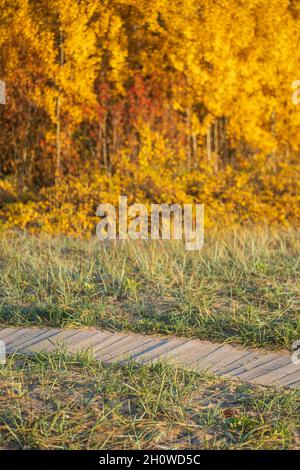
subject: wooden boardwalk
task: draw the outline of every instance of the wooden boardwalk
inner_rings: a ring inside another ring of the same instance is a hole
[[[71,353],[87,350],[91,350],[95,357],[106,363],[118,362],[122,363],[131,360],[144,364],[163,359],[174,365],[196,371],[206,371],[214,375],[218,375],[266,386],[294,388],[300,386],[300,366],[292,363],[290,355],[286,355],[234,347],[227,344],[220,344],[197,340],[172,337],[156,337],[125,333],[113,333],[92,328],[73,329],[35,328],[5,328],[0,330],[0,340],[4,341],[8,354],[17,352],[27,354],[39,352],[53,352],[60,347]]]

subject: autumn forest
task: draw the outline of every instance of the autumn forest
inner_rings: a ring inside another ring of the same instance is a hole
[[[134,469],[137,462],[153,465],[178,464],[197,465],[214,455],[203,450],[244,450],[247,463],[261,463],[260,453],[250,454],[251,450],[300,450],[300,9],[300,0],[0,0],[0,449],[7,452],[7,469],[20,456],[22,466],[29,453],[12,454],[12,450],[54,450],[54,455],[39,453],[32,463],[68,460],[71,464],[109,465]],[[236,466],[238,453],[221,452],[222,465]],[[77,450],[95,450],[94,454],[78,454]],[[281,456],[288,467],[288,453]]]
[[[0,78],[6,85],[6,104],[0,107],[0,227],[71,235],[92,233],[95,227],[95,209],[100,202],[116,202],[120,194],[126,194],[130,201],[179,203],[200,202],[206,204],[206,222],[208,227],[217,223],[228,224],[261,222],[273,225],[298,224],[300,219],[300,109],[292,101],[292,83],[300,77],[300,3],[295,0],[128,0],[0,0]]]

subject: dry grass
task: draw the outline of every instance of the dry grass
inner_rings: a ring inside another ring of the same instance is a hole
[[[87,355],[68,356],[61,353],[53,356],[40,354],[32,358],[16,357],[10,358],[7,364],[0,369],[0,445],[2,449],[209,449],[292,449],[299,448],[299,391],[275,391],[214,378],[206,375],[180,371],[162,364],[140,367],[133,364],[123,367],[116,365],[104,366],[94,361],[92,357]]]
[[[290,349],[292,341],[300,338],[300,234],[295,230],[274,231],[251,228],[207,235],[204,250],[197,252],[186,252],[181,244],[176,242],[118,242],[104,245],[95,240],[83,241],[64,238],[51,238],[12,234],[0,238],[0,321],[2,325],[32,325],[67,326],[93,325],[113,330],[131,330],[136,332],[174,334],[262,347]]]

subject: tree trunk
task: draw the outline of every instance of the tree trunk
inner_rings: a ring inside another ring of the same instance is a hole
[[[186,125],[187,145],[187,169],[190,170],[191,166],[191,108],[189,105],[186,110]]]
[[[55,179],[55,183],[58,183],[61,175],[61,98],[61,89],[59,86],[58,93],[56,111],[56,158]],[[59,43],[60,53],[60,66],[62,67],[64,63],[64,57],[63,38],[63,34],[60,29]]]
[[[102,125],[102,145],[103,159],[104,165],[107,171],[108,171],[108,160],[107,141],[107,115],[105,112],[104,119]]]
[[[211,125],[209,125],[207,132],[207,161],[210,162],[211,162],[212,154],[212,146]]]
[[[215,156],[214,169],[215,173],[217,173],[219,169],[219,155],[220,151],[219,144],[219,119],[216,119],[215,123],[214,124],[214,144]]]

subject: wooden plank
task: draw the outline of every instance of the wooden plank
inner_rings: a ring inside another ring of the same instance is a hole
[[[167,361],[172,364],[173,362],[177,364],[179,360],[183,364],[188,364],[194,361],[198,358],[200,354],[203,349],[207,350],[209,344],[200,342],[199,340],[183,340],[181,344],[174,349],[170,350],[165,356]]]
[[[98,336],[98,341],[93,348],[93,352],[95,356],[99,358],[103,352],[103,351],[112,346],[116,347],[117,343],[123,339],[128,335],[115,334],[111,333],[108,337],[104,338]]]
[[[15,334],[18,329],[14,328],[5,328],[0,330],[0,340],[5,341],[6,341],[8,337]]]
[[[98,345],[106,339],[111,337],[111,333],[106,333],[95,330],[85,331],[79,336],[75,338],[71,337],[68,343],[68,350],[71,352],[77,352],[91,350],[92,353],[94,346]]]
[[[146,353],[139,356],[139,360],[141,360],[143,364],[146,364],[150,362],[152,363],[157,361],[158,360],[166,360],[169,354],[180,346],[182,345],[182,339],[173,339],[168,341],[164,344],[158,344],[156,348],[154,348]]]
[[[9,350],[11,345],[16,343],[21,340],[22,342],[22,338],[28,336],[28,337],[31,336],[32,337],[36,332],[36,330],[34,330],[34,332],[25,328],[19,328],[15,333],[8,336],[5,340],[6,347],[9,352]]]
[[[109,362],[114,358],[118,357],[118,355],[127,350],[136,342],[136,338],[132,337],[132,335],[123,335],[125,336],[119,338],[118,341],[115,342],[103,348],[97,353],[97,357],[100,358],[103,362],[109,361]]]
[[[227,344],[220,344],[192,339],[151,337],[151,336],[100,331],[95,328],[71,329],[37,328],[5,328],[0,331],[0,337],[6,344],[8,353],[16,352],[33,353],[42,351],[51,353],[61,347],[71,353],[90,349],[95,357],[106,362],[125,362],[132,360],[144,364],[164,360],[174,365],[197,371],[206,370],[213,374],[269,386],[281,386],[293,388],[300,386],[300,365],[292,364],[289,356],[272,353],[266,354],[260,351],[254,351],[237,348]]]
[[[70,352],[74,352],[79,351],[81,344],[81,349],[84,349],[82,345],[92,337],[96,333],[92,330],[69,329],[71,330],[65,330],[65,334],[61,333],[53,338],[54,343],[58,342],[61,347],[66,349],[66,351]],[[110,335],[101,334],[101,332],[97,332],[95,340],[96,340],[95,344],[99,344],[99,340],[112,336]]]
[[[131,350],[124,354],[124,359],[126,362],[131,361],[136,361],[145,351],[149,351],[156,347],[159,341],[159,340],[151,338],[152,337],[144,337],[145,342],[143,344],[142,341],[142,336],[141,338],[141,342],[137,347],[133,346]],[[121,357],[122,359],[122,354]]]
[[[264,375],[271,371],[276,369],[288,363],[289,359],[285,357],[278,357],[278,355],[275,359],[268,362],[260,365],[252,369],[242,373],[238,374],[238,378],[246,381],[250,381],[253,382],[255,378],[256,379],[256,383],[260,383],[260,382],[259,378]]]
[[[56,350],[60,347],[62,347],[67,338],[77,335],[80,330],[72,329],[68,329],[64,330],[60,330],[50,337],[47,337],[26,348],[30,352],[52,352]]]
[[[7,348],[9,348],[9,345],[15,341],[19,338],[24,334],[24,329],[22,328],[15,331],[15,332],[8,335],[5,339],[5,343]],[[25,330],[26,332],[26,329]]]
[[[298,370],[286,376],[283,376],[279,378],[281,379],[277,379],[272,382],[272,385],[276,384],[276,386],[283,386],[283,387],[295,385],[300,385],[300,370],[298,367]]]
[[[285,387],[292,389],[299,389],[300,391],[300,380],[297,379],[297,381],[284,386]],[[273,385],[276,386],[276,384]]]
[[[272,382],[272,385],[276,385],[277,387],[281,386],[282,387],[286,387],[286,386],[299,384],[300,386],[300,370],[298,366],[298,369],[299,370],[295,370],[289,374],[285,375],[281,375],[281,377],[276,379]],[[294,363],[295,367],[297,367],[296,365],[295,365]]]
[[[76,333],[74,335],[72,334],[65,337],[66,338],[62,337],[60,340],[61,345],[64,345],[68,350],[68,351],[73,352],[78,351],[78,348],[82,347],[84,350],[84,346],[85,342],[92,338],[95,334],[96,335],[95,340],[95,344],[98,344],[100,340],[110,336],[112,335],[99,335],[99,332],[96,332],[91,329],[78,330],[77,331],[72,329],[73,330],[69,330]]]
[[[169,347],[168,341],[166,340],[154,340],[152,344],[148,344],[145,349],[137,354],[134,355],[134,360],[140,363],[145,363],[151,361],[151,359],[155,357],[161,352],[165,349]]]
[[[228,345],[224,345],[213,351],[212,351],[200,358],[191,365],[197,370],[205,370],[209,371],[211,367],[212,367],[217,364],[222,358],[228,354],[232,353],[233,349],[232,347]]]
[[[38,343],[47,338],[50,338],[56,334],[61,330],[57,329],[50,329],[48,327],[44,333],[40,332],[39,334],[35,335],[31,338],[23,342],[22,345],[18,345],[13,347],[12,349],[14,352],[23,353],[29,352],[29,348],[35,344]]]
[[[284,380],[286,378],[295,373],[300,372],[300,365],[296,365],[292,363],[290,358],[287,358],[287,363],[282,366],[272,370],[264,375],[258,378],[257,380],[259,384],[264,385],[272,385],[276,383],[276,385],[280,386]]]
[[[131,343],[129,343],[118,350],[115,354],[113,352],[109,359],[112,362],[116,361],[121,362],[126,362],[134,360],[134,357],[138,355],[140,352],[145,350],[149,345],[153,343],[153,340],[150,339],[145,337],[140,337],[135,341]]]
[[[197,366],[197,361],[211,353],[220,348],[220,345],[215,344],[211,343],[204,343],[198,342],[200,343],[190,349],[188,343],[186,345],[186,350],[174,358],[175,362],[179,365],[185,366],[190,370],[194,370]]]
[[[240,375],[240,374],[244,373],[269,362],[270,362],[278,357],[278,355],[276,354],[266,354],[268,355],[258,353],[253,353],[253,354],[249,361],[245,360],[245,364],[244,362],[240,367],[234,368],[228,371],[224,372],[223,376],[224,375],[231,377],[235,377]]]
[[[250,352],[246,350],[239,350],[233,349],[233,351],[222,358],[213,366],[210,369],[210,373],[214,373],[213,374],[222,372],[225,369],[231,367],[235,364],[239,363],[240,365],[243,364],[243,360],[247,357],[249,356]]]
[[[9,341],[7,344],[7,350],[8,352],[13,349],[15,352],[17,349],[21,349],[24,344],[29,342],[29,341],[39,337],[43,334],[47,333],[49,336],[49,330],[45,328],[43,329],[32,329],[34,330],[24,329],[20,330],[19,334],[11,336]]]
[[[217,375],[234,375],[239,372],[238,371],[242,370],[246,370],[247,365],[256,361],[262,356],[257,353],[252,351],[247,353],[243,358],[237,359],[231,363],[227,365],[225,365],[222,369],[215,371],[216,376]]]
[[[150,342],[144,347],[146,348],[133,356],[135,361],[145,364],[155,359],[159,356],[166,352],[171,350],[178,345],[180,341],[176,341],[174,345],[174,340],[162,339],[154,339]]]
[[[137,345],[136,345],[130,350],[123,353],[119,356],[118,357],[120,361],[126,363],[126,362],[135,361],[135,358],[139,356],[144,350],[154,345],[154,341],[153,340],[149,340],[143,343],[141,339],[141,342]]]
[[[137,355],[154,341],[150,339],[145,337],[140,337],[136,338],[130,335],[127,342],[123,343],[118,347],[117,351],[112,352],[109,357],[109,362],[120,361],[126,361],[132,360],[133,357]]]

